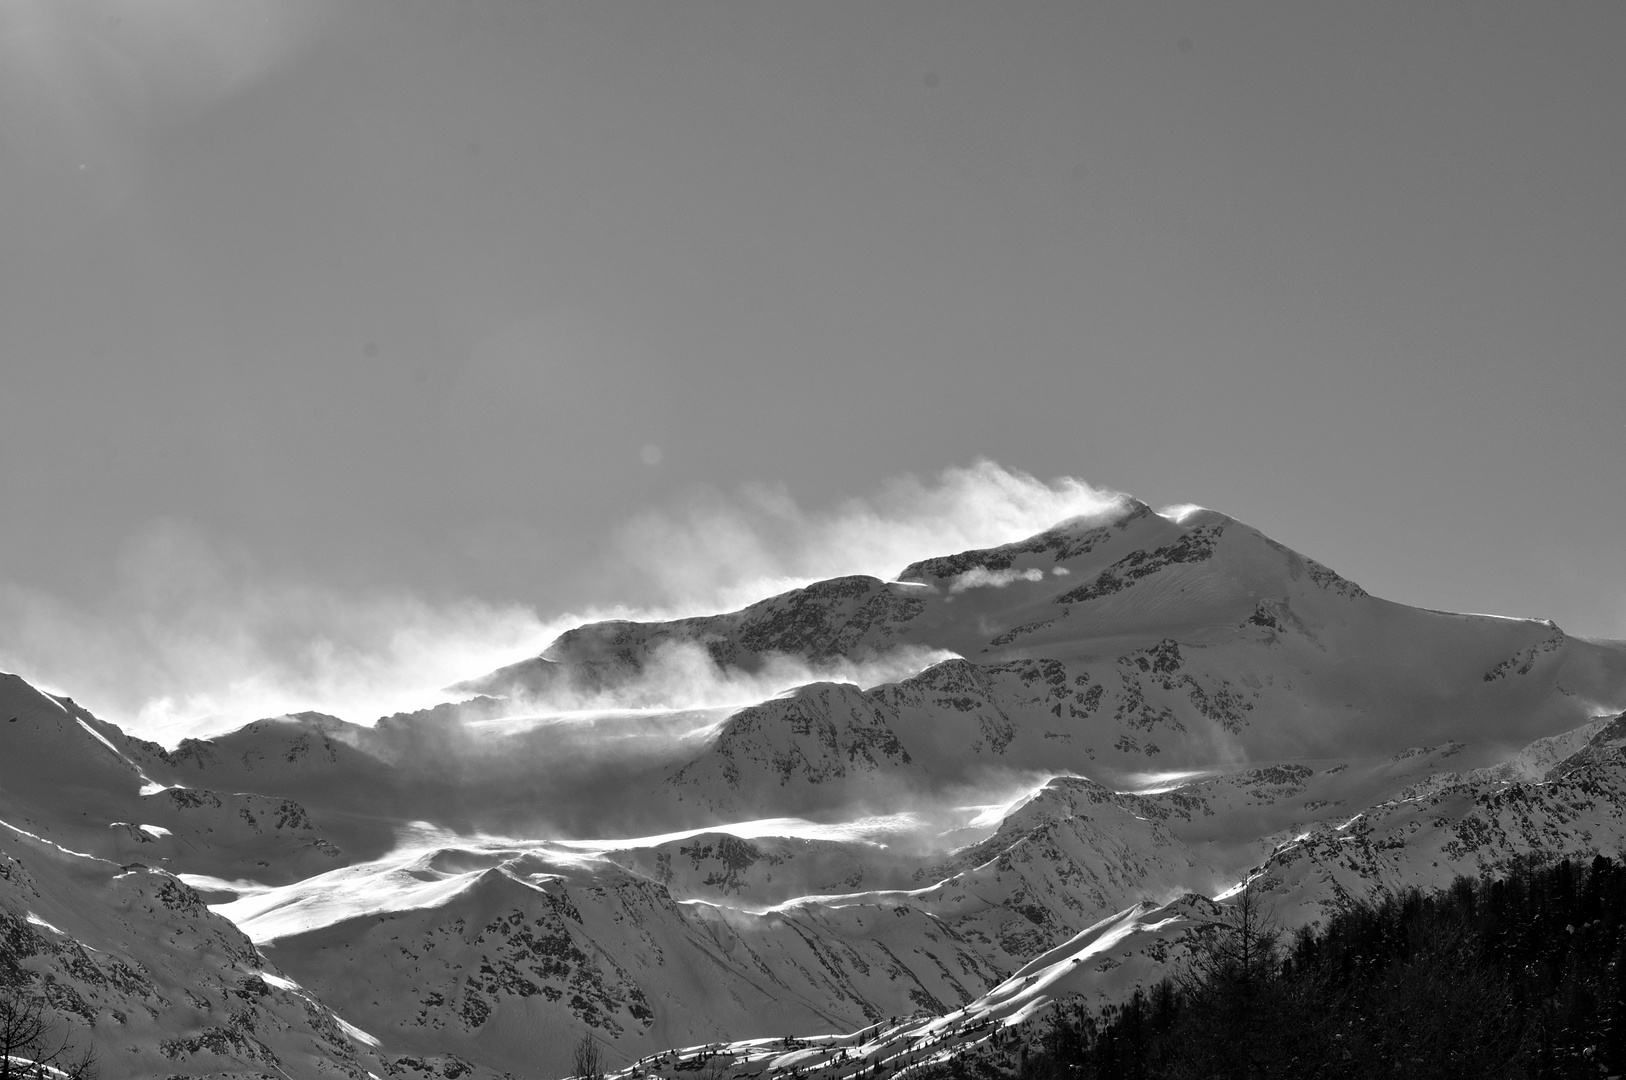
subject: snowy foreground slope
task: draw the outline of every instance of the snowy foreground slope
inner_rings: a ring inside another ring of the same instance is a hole
[[[1245,879],[1269,890],[1289,926],[1384,887],[1439,884],[1528,856],[1617,850],[1626,845],[1626,645],[1572,639],[1551,623],[1424,611],[1384,601],[1241,523],[1207,510],[1167,519],[1132,501],[1102,520],[1068,522],[1018,544],[922,561],[888,581],[858,577],[820,582],[727,614],[671,622],[594,624],[567,633],[540,655],[450,689],[446,706],[360,725],[313,713],[277,718],[171,749],[142,741],[9,675],[0,685],[0,978],[12,963],[35,973],[103,1058],[103,1075],[564,1075],[583,1032],[598,1038],[612,1067],[667,1073],[696,1064],[697,1045],[739,1075],[795,1066],[848,1075],[876,1060],[906,1065],[984,1037],[1069,993],[1109,1002],[1158,975],[1190,928]]]

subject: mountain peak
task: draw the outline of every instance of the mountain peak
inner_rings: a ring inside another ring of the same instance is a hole
[[[911,564],[897,574],[895,580],[926,582],[945,580],[973,570],[998,571],[1009,569],[1018,556],[1051,554],[1057,563],[1088,551],[1117,530],[1121,532],[1138,521],[1155,515],[1150,506],[1126,496],[1121,503],[1100,514],[1083,515],[1064,520],[1031,537],[997,546],[924,559]]]

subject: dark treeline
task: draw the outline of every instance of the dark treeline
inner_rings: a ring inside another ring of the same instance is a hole
[[[1097,1015],[1077,1006],[1058,1005],[1031,1040],[1004,1062],[995,1053],[970,1054],[936,1071],[955,1080],[1016,1074],[1023,1080],[1190,1080],[1197,1078],[1594,1078],[1626,1075],[1626,864],[1600,856],[1589,862],[1518,867],[1498,880],[1460,878],[1448,888],[1427,895],[1416,890],[1357,905],[1286,939],[1273,926],[1267,904],[1257,893],[1245,893],[1224,923],[1207,929],[1180,975]]]

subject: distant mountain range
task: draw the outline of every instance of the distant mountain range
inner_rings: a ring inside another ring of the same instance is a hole
[[[1386,601],[1238,521],[1204,509],[1165,518],[1132,499],[1107,516],[1069,521],[1019,543],[918,561],[892,579],[834,578],[724,614],[665,622],[601,622],[567,632],[539,655],[448,689],[446,705],[362,725],[307,712],[166,749],[8,675],[0,684],[0,980],[30,984],[100,1053],[102,1075],[558,1077],[570,1073],[572,1044],[591,1033],[612,1068],[672,1076],[699,1063],[698,1045],[731,1077],[792,1068],[848,1077],[878,1061],[904,1069],[1021,1020],[1065,994],[1107,1003],[1160,976],[1187,932],[1250,880],[1290,928],[1385,887],[1440,884],[1535,857],[1619,851],[1626,842],[1626,644],[1572,638],[1550,622],[1434,612]]]

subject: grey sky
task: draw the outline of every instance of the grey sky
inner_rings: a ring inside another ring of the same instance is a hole
[[[778,484],[810,511],[984,456],[1040,477],[1077,476],[1158,504],[1193,500],[1242,518],[1387,597],[1426,606],[1550,617],[1577,634],[1626,635],[1626,272],[1626,6],[1605,4],[469,3],[9,3],[0,4],[0,579],[70,623],[138,612],[161,584],[130,585],[130,564],[155,545],[202,546],[210,574],[283,581],[339,597],[384,592],[517,603],[548,613],[594,600],[654,603],[601,555],[635,515],[727,503],[742,482]],[[15,621],[2,651],[28,656]]]

